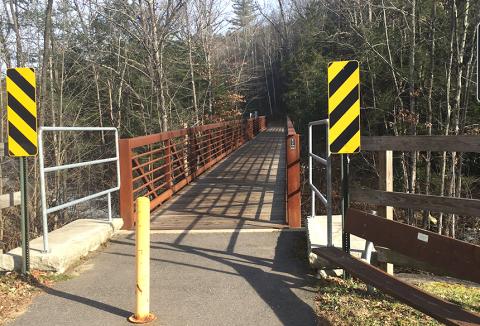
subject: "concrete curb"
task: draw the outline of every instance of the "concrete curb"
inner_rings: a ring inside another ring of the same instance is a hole
[[[95,250],[104,243],[108,241],[123,225],[123,220],[119,218],[115,218],[111,222],[93,219],[82,219],[76,220],[60,228],[49,233],[49,242],[50,252],[46,253],[42,253],[43,247],[43,236],[30,241],[30,268],[35,269],[60,273],[64,272],[73,265],[90,252]],[[22,256],[21,247],[18,247],[6,253],[0,255],[0,271],[5,271],[20,270],[21,266]]]
[[[307,217],[308,255],[310,266],[315,269],[329,269],[333,267],[328,261],[319,257],[310,250],[313,248],[323,247],[327,245],[327,217],[323,215],[324,216]],[[342,247],[342,215],[332,215],[333,224],[333,245],[338,248]],[[365,240],[352,235],[350,236],[351,246],[351,254],[359,258],[365,246]]]

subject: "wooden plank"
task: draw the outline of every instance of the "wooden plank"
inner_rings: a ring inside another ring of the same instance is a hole
[[[345,230],[350,233],[371,241],[376,245],[384,246],[400,253],[440,268],[451,275],[458,278],[480,283],[480,274],[478,271],[480,264],[480,247],[472,244],[457,240],[435,233],[394,221],[388,220],[378,216],[370,214],[354,209],[347,210],[347,216],[345,224]]]
[[[324,247],[311,250],[316,254],[324,258],[348,271],[352,275],[394,297],[406,303],[416,309],[426,314],[447,325],[480,325],[480,315],[466,311],[454,304],[443,300],[433,295],[427,293],[418,288],[389,275],[381,270],[350,255],[337,248],[331,247]],[[385,219],[385,221],[392,222]]]
[[[21,199],[21,194],[19,191],[14,193],[4,194],[0,195],[0,209],[2,209],[12,207],[19,205],[20,205]]]
[[[384,151],[388,150],[397,151],[410,151],[459,152],[480,152],[480,136],[470,135],[463,135],[455,136],[450,136],[362,136],[362,150],[367,151]]]
[[[365,188],[358,188],[352,187],[351,192],[351,201],[363,202],[375,205],[383,205],[404,208],[408,208],[420,210],[430,210],[436,212],[451,213],[461,215],[478,217],[480,214],[480,200],[476,199],[457,198],[418,194],[412,194],[396,192],[390,192]]]

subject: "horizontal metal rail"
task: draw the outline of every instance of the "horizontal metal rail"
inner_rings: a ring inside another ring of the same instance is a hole
[[[333,246],[332,198],[331,197],[332,188],[331,182],[331,161],[328,136],[329,130],[329,119],[322,119],[324,120],[313,121],[308,124],[308,148],[309,170],[309,186],[311,189],[311,214],[312,218],[316,216],[315,197],[319,198],[321,202],[325,205],[327,214],[327,246]],[[313,153],[312,138],[312,127],[323,125],[326,127],[325,137],[326,139],[326,157],[325,159]],[[323,195],[317,187],[313,183],[313,160],[314,160],[326,166],[326,187],[327,185],[326,195]]]
[[[54,126],[42,126],[40,129],[43,131],[94,131],[113,131],[117,132],[117,128],[113,127],[64,127],[58,126],[60,127]]]
[[[322,125],[328,125],[329,123],[328,119],[323,119],[321,120],[320,120],[309,122],[309,127],[313,126]]]
[[[43,234],[43,242],[44,252],[49,252],[48,235],[48,214],[82,203],[101,196],[107,195],[108,207],[108,221],[112,222],[111,193],[120,189],[120,173],[119,150],[119,139],[117,129],[112,127],[40,127],[38,135],[39,162],[40,168],[40,175],[42,210]],[[46,167],[44,165],[43,132],[97,132],[100,131],[111,131],[115,132],[115,157],[89,161]],[[92,194],[52,207],[47,207],[46,194],[46,189],[45,174],[51,172],[66,170],[76,168],[100,164],[109,163],[116,162],[116,168],[117,186]]]
[[[327,160],[315,154],[311,153],[309,153],[309,156],[314,159],[318,162],[324,165],[327,165]]]
[[[118,157],[115,157],[111,158],[96,160],[89,161],[77,163],[68,164],[44,168],[44,172],[51,172],[65,170],[75,168],[100,164],[111,162],[115,162],[118,161]]]
[[[327,204],[327,200],[324,195],[320,192],[316,186],[309,182],[309,184],[311,188],[315,193],[317,196],[322,202],[325,206]]]

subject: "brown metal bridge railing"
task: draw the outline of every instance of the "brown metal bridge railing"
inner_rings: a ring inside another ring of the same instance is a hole
[[[236,120],[205,125],[132,138],[120,139],[119,143],[120,159],[120,215],[124,221],[124,229],[133,229],[136,217],[134,201],[141,196],[148,196],[151,200],[151,210],[156,208],[200,175],[246,142],[252,139],[260,132],[266,129],[266,117],[258,117],[245,120]]]
[[[293,123],[287,115],[286,155],[286,204],[287,222],[290,227],[295,228],[301,227],[301,191],[300,168],[300,135],[296,133]]]

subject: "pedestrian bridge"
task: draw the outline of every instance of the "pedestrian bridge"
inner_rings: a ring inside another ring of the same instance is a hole
[[[120,140],[120,169],[121,173],[120,214],[124,220],[124,228],[133,228],[136,218],[134,201],[141,196],[148,196],[151,201],[151,229],[168,230],[206,230],[213,229],[270,228],[279,229],[291,226],[300,227],[299,152],[297,144],[298,139],[291,125],[281,121],[267,123],[264,116],[246,120],[237,120],[166,132],[152,135]],[[288,157],[293,161],[288,163],[286,145],[287,141],[293,154]],[[287,189],[289,182],[291,195],[287,197]],[[291,172],[287,178],[287,165]],[[288,138],[295,138],[293,142]]]

